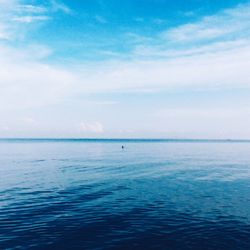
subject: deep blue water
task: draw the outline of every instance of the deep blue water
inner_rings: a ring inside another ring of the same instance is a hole
[[[149,141],[130,141],[46,140],[38,141],[6,140],[0,142],[0,249],[179,249],[215,250],[220,249],[234,250],[241,249],[250,249],[250,143],[239,142]],[[125,149],[121,150],[121,145],[125,145]]]

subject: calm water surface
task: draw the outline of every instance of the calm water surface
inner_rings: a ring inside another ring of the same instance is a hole
[[[188,142],[139,142],[65,141],[0,141],[0,249],[181,249],[228,249],[250,249],[250,143]],[[125,144],[125,150],[121,149],[121,144]]]

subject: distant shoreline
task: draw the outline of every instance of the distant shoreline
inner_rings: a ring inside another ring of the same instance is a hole
[[[0,138],[0,142],[73,142],[84,143],[88,142],[93,143],[122,143],[120,142],[127,143],[250,143],[250,139],[245,139],[247,140],[241,139],[176,139],[170,138],[170,139],[148,138]]]

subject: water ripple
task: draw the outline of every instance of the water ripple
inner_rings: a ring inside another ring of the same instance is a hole
[[[117,143],[48,143],[25,143],[25,149],[22,148],[22,143],[5,145],[2,141],[0,145],[0,173],[1,177],[0,188],[0,249],[176,249],[181,250],[192,249],[228,249],[250,249],[250,145],[237,143],[232,145],[211,143],[193,144],[131,143],[122,151]]]

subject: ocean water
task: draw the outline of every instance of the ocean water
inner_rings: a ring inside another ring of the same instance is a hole
[[[250,249],[250,143],[239,142],[177,141],[159,141],[69,140],[1,140],[0,145],[0,249],[176,249],[180,250],[187,249],[211,250],[224,249]],[[125,148],[121,149],[122,144]]]

